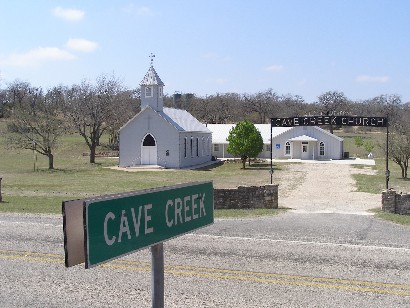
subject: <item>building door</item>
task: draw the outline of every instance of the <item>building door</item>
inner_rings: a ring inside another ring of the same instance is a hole
[[[144,139],[142,143],[141,152],[141,165],[156,165],[157,163],[157,147],[156,142],[154,138],[151,134],[147,134]]]
[[[307,159],[311,158],[309,156],[309,143],[307,142],[302,142],[302,148],[301,159]]]

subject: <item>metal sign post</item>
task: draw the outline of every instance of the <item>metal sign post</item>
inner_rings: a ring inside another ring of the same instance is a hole
[[[164,258],[163,243],[151,246],[152,272],[152,308],[164,308]]]
[[[164,261],[163,242],[167,240],[206,226],[214,223],[214,216],[213,187],[212,182],[196,182],[186,184],[104,196],[81,200],[64,201],[62,206],[63,214],[64,244],[66,268],[85,262],[85,267],[90,268],[150,246],[152,262],[152,307],[164,307]]]
[[[270,150],[270,184],[273,184],[273,143],[272,145],[273,141],[272,130],[272,126],[271,124],[270,133],[270,139],[271,143]]]
[[[387,120],[386,122],[386,169],[385,173],[386,179],[386,190],[390,189],[389,188],[389,176],[390,178],[389,163],[389,127]]]

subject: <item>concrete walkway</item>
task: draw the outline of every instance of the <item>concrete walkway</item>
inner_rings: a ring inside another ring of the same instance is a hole
[[[193,170],[202,168],[214,165],[215,164],[222,163],[220,162],[222,161],[218,160],[216,161],[212,161],[202,164],[178,169],[166,168],[156,165],[140,165],[128,167],[118,167],[120,166],[105,167],[114,170],[119,170],[129,172],[150,171],[170,171],[189,170]]]

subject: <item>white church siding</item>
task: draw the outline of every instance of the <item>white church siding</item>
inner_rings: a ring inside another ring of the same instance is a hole
[[[212,140],[211,134],[200,132],[187,132],[180,134],[180,146],[182,150],[180,152],[180,168],[188,167],[202,164],[211,161],[211,152],[210,147]],[[207,145],[207,140],[210,142]]]
[[[173,128],[171,124],[163,120],[161,116],[149,107],[141,111],[137,116],[132,119],[121,129],[120,136],[120,158],[119,165],[122,167],[141,165],[141,146],[144,138],[148,133],[152,135],[156,141],[157,145],[157,164],[165,167],[174,168],[178,167],[179,163],[179,146],[177,142],[173,142],[173,140],[178,140],[178,131]]]
[[[275,137],[273,143],[273,158],[315,159],[343,159],[343,139],[332,134],[318,127],[310,126],[308,127],[295,127]],[[308,157],[303,157],[302,148],[302,142],[308,142]],[[286,142],[290,142],[291,150],[291,155],[286,155]],[[325,150],[324,155],[320,155],[319,149],[320,147],[320,142],[324,143]],[[280,149],[277,149],[276,144],[279,144]],[[316,141],[311,140],[316,138]],[[301,136],[307,137],[305,139]],[[292,139],[296,139],[293,142]]]
[[[126,167],[153,164],[168,168],[180,168],[193,166],[205,163],[211,161],[211,149],[212,135],[210,130],[208,129],[187,111],[171,108],[164,108],[162,91],[163,83],[157,74],[151,63],[151,65],[141,84],[141,111],[123,126],[120,130],[120,142],[119,167]]]

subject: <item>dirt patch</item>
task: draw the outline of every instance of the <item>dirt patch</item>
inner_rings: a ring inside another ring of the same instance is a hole
[[[361,169],[355,168],[349,165],[329,164],[305,164],[301,163],[288,165],[286,174],[280,179],[279,194],[279,206],[291,208],[297,212],[322,213],[368,214],[367,210],[381,205],[381,195],[365,193],[356,191],[355,184],[352,174],[362,173],[371,174],[375,171],[371,169],[365,168]]]

